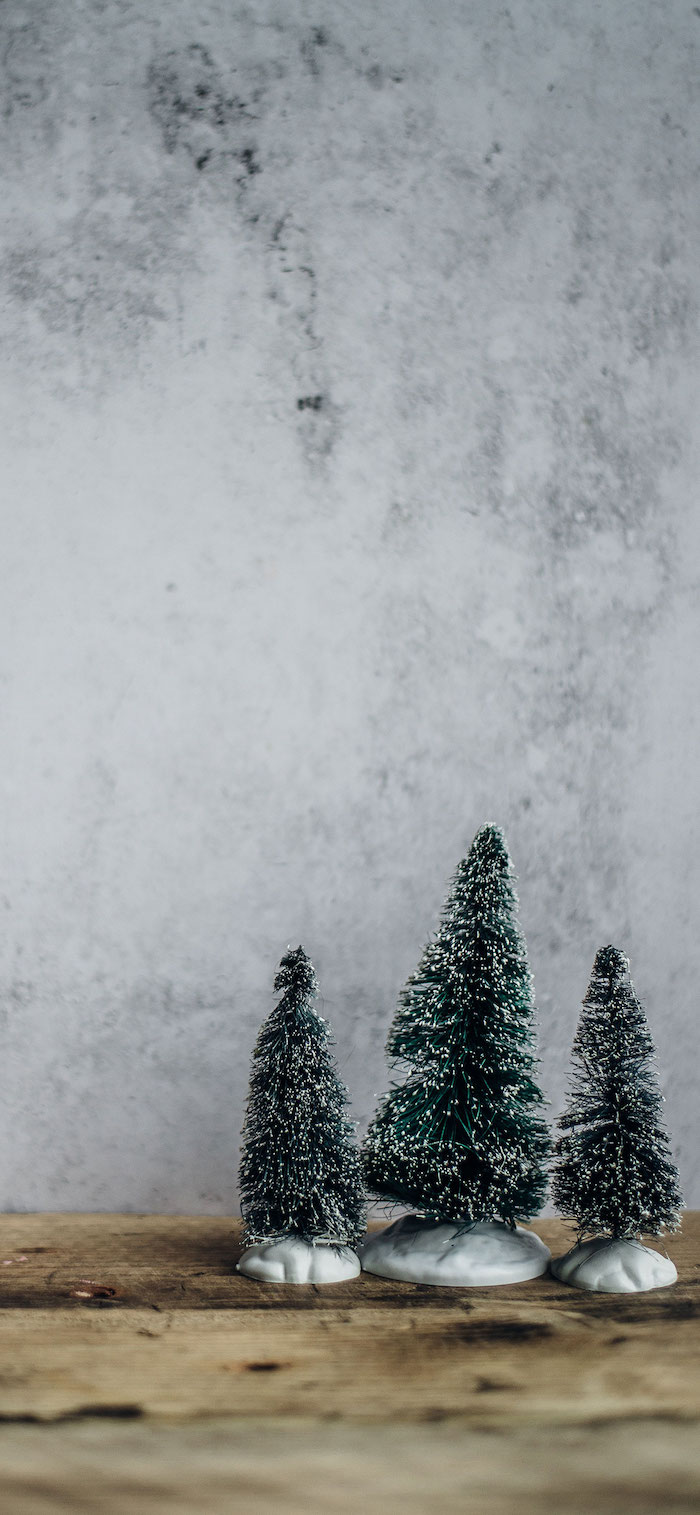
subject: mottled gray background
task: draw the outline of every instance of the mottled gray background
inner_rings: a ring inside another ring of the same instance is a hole
[[[302,941],[315,960],[356,1114],[364,1120],[385,1080],[381,1050],[396,994],[435,922],[451,870],[485,818],[503,824],[514,855],[540,1010],[543,1079],[556,1111],[561,1101],[571,1038],[595,949],[610,939],[628,950],[658,1045],[670,1124],[690,1201],[700,1203],[697,1145],[698,820],[698,512],[700,228],[700,7],[677,0],[532,0],[506,8],[484,0],[85,0],[5,0],[2,300],[2,933],[2,1206],[217,1211],[235,1206],[238,1133],[252,1044],[284,946]]]

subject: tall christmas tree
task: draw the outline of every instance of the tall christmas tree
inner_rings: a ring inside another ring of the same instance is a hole
[[[312,1006],[317,987],[313,966],[301,946],[283,956],[273,987],[282,995],[260,1032],[254,1052],[246,1117],[243,1130],[240,1181],[243,1214],[248,1245],[291,1236],[313,1244],[325,1242],[341,1245],[358,1240],[365,1226],[365,1202],[360,1163],[351,1122],[345,1117],[346,1091],[338,1077],[330,1053],[330,1028]]]
[[[437,932],[403,991],[387,1043],[388,1058],[405,1069],[405,1080],[389,1090],[370,1126],[362,1149],[368,1187],[378,1196],[410,1206],[432,1220],[471,1223],[500,1219],[512,1226],[540,1210],[546,1191],[545,1163],[551,1143],[541,1112],[543,1098],[535,1080],[533,989],[524,940],[518,925],[514,874],[503,832],[488,824],[477,833],[467,858],[458,866]]]
[[[579,1236],[602,1232],[614,1238],[633,1238],[643,1234],[655,1235],[678,1227],[682,1201],[677,1174],[661,1117],[662,1097],[653,1065],[654,1047],[643,1010],[630,980],[628,958],[614,946],[606,946],[597,953],[573,1046],[574,1069],[569,1104],[557,1123],[561,1132],[556,1143],[552,1195],[559,1212],[577,1222]]]

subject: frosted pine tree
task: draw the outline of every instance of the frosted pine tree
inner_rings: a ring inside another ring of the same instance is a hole
[[[260,1031],[253,1057],[247,1112],[243,1129],[240,1180],[242,1208],[248,1245],[290,1236],[315,1245],[324,1242],[340,1245],[356,1241],[365,1227],[365,1201],[359,1156],[352,1126],[345,1114],[347,1095],[335,1069],[330,1050],[330,1028],[312,1007],[317,988],[313,966],[301,946],[283,956],[273,987],[282,996]]]
[[[538,1212],[545,1198],[549,1133],[541,1113],[543,1098],[536,1081],[533,990],[524,939],[518,924],[514,874],[503,832],[491,824],[478,831],[468,855],[456,871],[437,932],[402,993],[387,1044],[387,1056],[405,1076],[384,1098],[364,1140],[363,1156],[367,1185],[377,1196],[412,1207],[431,1220],[471,1223],[502,1220],[511,1225]]]
[[[653,1063],[654,1046],[642,1008],[630,979],[628,958],[614,946],[606,946],[597,953],[573,1046],[572,1087],[566,1110],[558,1122],[560,1134],[556,1143],[552,1193],[557,1210],[576,1221],[579,1236],[602,1232],[613,1238],[634,1238],[642,1234],[655,1235],[678,1228],[682,1200],[677,1173],[661,1117],[662,1097]]]

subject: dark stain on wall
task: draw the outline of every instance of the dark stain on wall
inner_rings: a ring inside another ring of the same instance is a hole
[[[298,430],[302,449],[309,464],[317,464],[329,456],[336,436],[338,417],[330,401],[319,327],[317,274],[311,237],[289,206],[279,202],[286,182],[275,157],[269,174],[263,175],[264,162],[253,126],[280,110],[279,85],[285,69],[280,60],[268,60],[264,66],[243,60],[239,69],[246,86],[233,79],[234,72],[219,65],[211,48],[195,43],[152,60],[147,74],[148,110],[158,126],[167,155],[185,157],[192,165],[195,175],[216,180],[218,197],[229,193],[232,216],[231,234],[240,240],[245,225],[267,262],[269,299],[277,305],[279,329],[285,334],[299,417]],[[318,71],[317,54],[330,46],[329,36],[323,27],[316,27],[300,40],[300,53],[304,68],[315,76]]]
[[[178,149],[186,153],[200,172],[211,164],[215,158],[228,158],[239,162],[248,176],[261,172],[256,145],[250,138],[250,123],[255,119],[249,103],[240,96],[216,66],[209,50],[199,42],[167,54],[151,63],[147,79],[150,114],[160,128],[166,151],[171,155]]]
[[[47,78],[47,60],[45,52],[41,45],[41,38],[35,24],[22,25],[12,32],[4,50],[3,59],[6,81],[4,91],[4,115],[9,116],[15,107],[23,108],[36,106],[48,99],[49,89]]]
[[[257,158],[255,149],[251,148],[244,148],[240,155],[240,161],[247,175],[251,177],[261,172],[261,166]]]
[[[300,43],[300,52],[305,68],[312,77],[318,78],[321,72],[321,66],[319,54],[321,50],[328,47],[330,40],[328,33],[323,26],[315,26],[307,36],[303,37]]]

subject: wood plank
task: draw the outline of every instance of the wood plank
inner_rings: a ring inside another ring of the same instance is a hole
[[[46,1308],[119,1310],[136,1307],[156,1307],[169,1310],[336,1310],[339,1306],[373,1308],[455,1308],[456,1301],[487,1299],[570,1306],[574,1298],[577,1314],[609,1316],[611,1309],[618,1320],[651,1319],[688,1319],[695,1316],[700,1300],[700,1212],[688,1212],[681,1234],[668,1238],[665,1248],[679,1269],[679,1283],[673,1289],[633,1296],[602,1296],[572,1290],[548,1276],[510,1287],[458,1290],[393,1282],[364,1274],[358,1279],[323,1287],[267,1285],[234,1273],[235,1263],[241,1252],[240,1221],[230,1218],[206,1217],[58,1214],[0,1215],[0,1309]],[[557,1256],[572,1244],[572,1230],[558,1219],[543,1219],[532,1225]]]
[[[697,1334],[678,1321],[661,1333],[652,1321],[623,1329],[613,1322],[590,1320],[572,1311],[485,1303],[468,1308],[404,1310],[196,1312],[129,1311],[115,1314],[31,1311],[7,1313],[1,1324],[0,1416],[52,1418],[93,1412],[182,1416],[226,1414],[238,1417],[305,1415],[380,1420],[432,1420],[456,1416],[481,1425],[539,1421],[555,1424],[656,1415],[678,1419],[697,1418],[700,1408]]]
[[[97,1413],[191,1417],[204,1415],[308,1417],[417,1422],[456,1418],[473,1426],[580,1424],[603,1418],[619,1421],[641,1416],[694,1421],[700,1412],[698,1297],[700,1218],[695,1214],[670,1246],[682,1273],[678,1287],[643,1296],[588,1295],[544,1278],[510,1288],[454,1290],[385,1282],[368,1276],[329,1288],[268,1286],[230,1274],[235,1252],[233,1222],[207,1218],[78,1216],[2,1217],[1,1285],[7,1306],[0,1313],[0,1416],[47,1419]],[[561,1222],[543,1221],[536,1228],[557,1247],[565,1245]]]
[[[559,1429],[530,1427],[505,1434],[449,1424],[412,1427],[264,1422],[211,1421],[173,1426],[167,1423],[91,1421],[45,1426],[0,1426],[0,1490],[3,1515],[54,1515],[58,1509],[77,1515],[284,1515],[420,1515],[432,1509],[444,1515],[538,1515],[545,1509],[559,1515],[695,1515],[700,1503],[700,1440],[695,1426],[649,1421]]]

